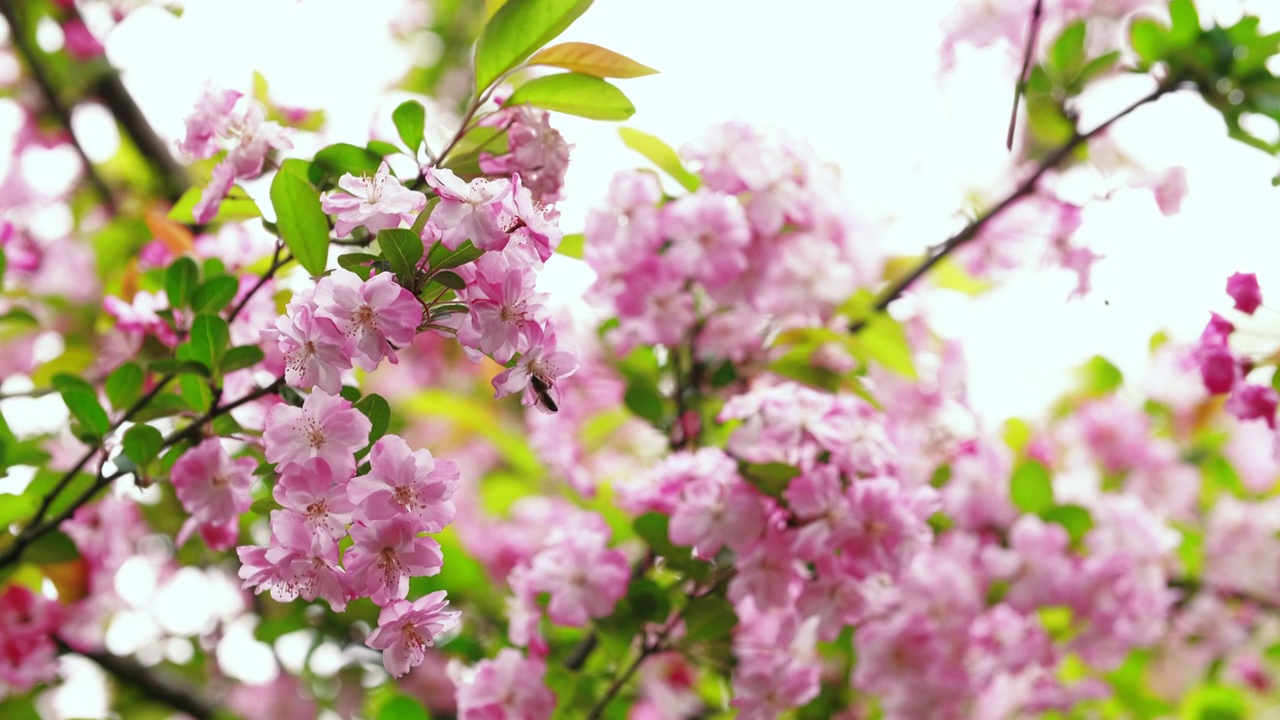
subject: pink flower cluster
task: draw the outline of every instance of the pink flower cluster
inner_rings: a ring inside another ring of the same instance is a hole
[[[337,394],[342,388],[342,373],[356,365],[370,371],[376,369],[384,358],[397,363],[396,349],[411,343],[423,319],[423,308],[411,292],[398,285],[391,273],[379,273],[362,282],[353,272],[338,270],[318,280],[313,291],[295,294],[284,315],[278,318],[275,328],[262,331],[263,342],[273,342],[283,357],[286,383],[299,388],[318,388],[330,394]]]
[[[186,119],[186,136],[177,144],[180,150],[197,159],[213,158],[221,149],[226,149],[226,157],[212,170],[212,178],[192,212],[197,223],[205,223],[213,218],[236,180],[257,178],[262,172],[267,156],[274,150],[292,150],[291,130],[266,119],[266,108],[252,99],[241,103],[242,94],[236,91],[216,89],[209,85],[205,90],[192,112]]]
[[[369,646],[382,650],[386,670],[399,677],[421,662],[437,636],[458,626],[458,612],[447,610],[443,592],[433,593],[410,603],[407,599],[410,577],[438,574],[444,562],[438,542],[421,534],[440,532],[456,514],[451,500],[460,478],[456,464],[435,458],[426,450],[412,451],[404,440],[392,434],[381,438],[369,450],[367,470],[359,473],[356,455],[368,442],[372,423],[346,400],[316,388],[299,408],[279,403],[268,414],[264,436],[266,457],[280,475],[272,493],[282,509],[271,511],[271,538],[267,547],[243,546],[238,549],[245,586],[269,591],[279,601],[324,599],[338,612],[354,597],[368,597],[382,607],[378,628],[366,639]],[[352,545],[341,554],[338,546],[349,535]]]
[[[765,337],[775,329],[825,324],[854,289],[878,277],[881,262],[870,241],[870,233],[856,224],[836,191],[837,179],[805,147],[784,138],[764,135],[747,126],[733,123],[715,128],[706,140],[683,151],[701,173],[703,186],[695,192],[666,202],[655,174],[648,172],[620,173],[613,178],[605,205],[588,215],[584,258],[598,275],[588,300],[612,310],[620,322],[609,337],[621,353],[639,345],[675,345],[691,340],[700,357],[742,361],[760,355]]]
[[[372,235],[383,229],[397,228],[406,223],[411,224],[418,213],[424,209],[427,200],[423,193],[404,188],[396,177],[391,175],[389,166],[384,160],[373,179],[346,174],[337,182],[343,193],[332,192],[321,194],[322,209],[327,213],[337,215],[335,230],[339,238],[348,237],[354,228],[362,226]]]
[[[538,203],[552,204],[560,199],[565,174],[569,163],[570,147],[558,131],[550,126],[548,112],[528,105],[518,105],[495,112],[480,122],[481,126],[504,128],[507,136],[508,151],[499,155],[482,153],[479,160],[480,169],[487,175],[500,176],[518,175]]]
[[[494,659],[483,660],[472,668],[464,668],[456,664],[450,665],[450,674],[457,686],[457,717],[461,720],[488,720],[502,718],[520,718],[524,720],[545,720],[551,717],[556,701],[555,695],[543,682],[546,671],[546,663],[539,657],[523,657],[519,651],[511,648],[503,648]]]
[[[1205,387],[1211,394],[1227,394],[1226,410],[1242,420],[1263,419],[1273,430],[1276,426],[1276,412],[1280,397],[1272,387],[1249,382],[1246,377],[1253,368],[1251,361],[1233,351],[1229,345],[1230,337],[1236,330],[1235,325],[1216,313],[1211,313],[1211,319],[1202,333],[1194,352]],[[1258,282],[1254,274],[1235,273],[1228,279],[1227,292],[1235,300],[1235,309],[1251,316],[1261,304],[1262,299]]]

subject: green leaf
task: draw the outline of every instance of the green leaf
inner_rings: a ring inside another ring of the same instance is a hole
[[[884,313],[875,313],[869,317],[856,336],[856,348],[870,358],[886,368],[911,379],[917,378],[911,349],[904,330],[900,323]]]
[[[157,457],[164,444],[163,435],[153,426],[139,424],[132,427],[125,433],[123,440],[123,452],[137,467],[144,468]]]
[[[258,346],[246,345],[233,347],[227,350],[221,362],[220,371],[225,374],[253,366],[262,361],[266,355]]]
[[[187,404],[178,396],[172,393],[163,393],[151,399],[146,406],[133,415],[133,421],[143,422],[159,418],[171,416],[189,410]]]
[[[306,176],[312,183],[319,185],[326,175],[337,177],[348,174],[358,176],[376,174],[383,160],[382,156],[365,148],[346,143],[338,143],[323,148],[316,153]]]
[[[118,411],[123,411],[137,401],[140,396],[145,377],[145,373],[141,367],[135,363],[130,362],[122,365],[109,374],[104,384],[104,390],[113,408]]]
[[[449,271],[442,271],[434,274],[431,278],[433,281],[447,288],[457,291],[461,290],[465,288],[465,282],[460,276],[453,272]]]
[[[207,280],[198,287],[192,296],[191,303],[192,308],[196,313],[209,312],[219,312],[233,300],[240,286],[237,278],[227,275],[221,275]]]
[[[1011,500],[1016,507],[1024,512],[1036,514],[1046,511],[1053,506],[1053,488],[1049,472],[1043,464],[1033,460],[1025,460],[1019,464],[1012,474],[1010,488]]]
[[[476,94],[479,95],[501,76],[521,63],[536,51],[561,34],[575,20],[590,7],[592,0],[509,0],[489,19],[476,45],[475,62]]]
[[[406,695],[397,695],[383,705],[377,716],[377,720],[428,720],[427,712],[417,700]]]
[[[1113,364],[1102,356],[1094,356],[1077,370],[1077,374],[1084,392],[1093,396],[1103,396],[1113,392],[1123,384],[1123,376],[1120,370]]]
[[[270,190],[270,197],[277,214],[277,224],[280,236],[292,254],[306,270],[314,276],[323,272],[326,265],[330,230],[328,220],[320,205],[319,195],[292,163],[298,161],[286,160],[273,181]]]
[[[202,313],[195,317],[191,327],[190,336],[192,359],[199,361],[212,371],[219,369],[223,357],[227,351],[230,343],[229,330],[226,321],[216,314]]]
[[[1080,85],[1086,84],[1098,77],[1109,73],[1114,69],[1121,59],[1121,52],[1113,51],[1092,59],[1080,70],[1076,80]]]
[[[629,382],[623,398],[626,407],[636,415],[656,425],[662,422],[665,416],[665,402],[656,385],[649,382]]]
[[[1050,64],[1059,76],[1070,77],[1074,76],[1084,64],[1086,55],[1086,27],[1084,21],[1077,20],[1066,27],[1051,48],[1049,56]]]
[[[196,263],[192,258],[184,256],[174,261],[166,271],[165,282],[165,287],[170,307],[179,308],[188,306],[192,295],[199,281],[199,269]]]
[[[1183,47],[1191,44],[1200,36],[1202,29],[1199,16],[1193,0],[1169,0],[1169,11],[1171,19],[1171,26],[1167,38],[1171,45],[1175,47]]]
[[[634,114],[635,107],[622,91],[605,81],[598,78],[577,73],[562,73],[534,79],[519,87],[507,101],[506,106],[528,104],[545,109],[597,120],[626,120]]]
[[[1132,22],[1129,33],[1130,43],[1135,52],[1143,62],[1144,67],[1159,61],[1163,57],[1168,42],[1166,28],[1158,22],[1147,18],[1138,18]]]
[[[209,410],[212,406],[213,398],[210,386],[207,381],[203,381],[198,377],[191,375],[183,375],[178,379],[180,395],[187,405],[187,409],[202,413]]]
[[[400,138],[412,153],[416,154],[423,142],[425,129],[426,113],[424,106],[416,100],[407,100],[396,108],[391,115]]]
[[[80,422],[84,429],[95,438],[100,438],[108,432],[111,425],[108,415],[99,402],[95,391],[88,383],[77,377],[65,374],[59,374],[53,378],[53,385],[58,391],[74,418]]]
[[[199,362],[188,359],[162,358],[153,361],[148,364],[149,371],[154,373],[178,375],[183,374],[190,374],[208,377],[211,373],[211,369]]]
[[[725,599],[712,595],[708,595],[692,599],[684,612],[686,631],[684,642],[692,644],[697,642],[726,640],[739,621],[732,606]]]
[[[432,271],[455,268],[473,262],[484,254],[484,251],[473,246],[470,239],[461,245],[454,251],[450,251],[438,242],[432,247],[428,256],[428,263]]]
[[[627,147],[639,153],[678,182],[682,187],[691,192],[697,191],[701,184],[700,178],[685,169],[675,150],[655,136],[630,128],[619,128],[618,132]]]
[[[391,413],[390,406],[384,398],[377,394],[369,394],[352,405],[368,418],[372,426],[369,438],[370,443],[377,441],[386,433],[390,423]]]
[[[658,71],[637,62],[623,55],[594,44],[579,42],[568,42],[543,49],[531,57],[527,64],[557,67],[574,72],[602,78],[632,78],[656,74]]]
[[[250,511],[258,515],[267,516],[274,510],[282,509],[282,507],[272,496],[268,496],[254,501],[250,507]]]
[[[1067,531],[1073,544],[1079,544],[1094,524],[1092,517],[1088,510],[1078,505],[1070,504],[1055,506],[1043,512],[1041,516],[1045,521],[1058,524],[1064,527]]]
[[[48,565],[74,560],[80,557],[79,551],[71,538],[61,531],[54,531],[45,534],[30,545],[22,557],[24,561],[40,565]]]
[[[253,200],[247,197],[231,196],[223,200],[213,220],[224,222],[253,219],[261,216],[261,211]],[[195,207],[204,191],[202,187],[192,187],[184,192],[168,213],[168,218],[177,222],[189,225],[196,225],[193,212]]]
[[[40,500],[36,495],[28,493],[19,495],[0,493],[0,528],[8,526],[14,522],[23,520],[33,515],[39,506]]]
[[[369,151],[383,157],[390,155],[395,155],[403,152],[401,149],[393,144],[381,141],[372,140],[365,146]]]
[[[796,467],[783,463],[768,463],[764,464],[747,464],[743,470],[743,475],[747,481],[763,493],[772,497],[779,498],[789,485],[791,480],[798,476],[800,472]]]
[[[398,282],[402,287],[413,289],[416,281],[417,265],[424,255],[424,245],[422,239],[416,233],[406,229],[385,229],[378,232],[377,239],[382,256],[386,258],[395,274]]]
[[[585,236],[581,234],[568,234],[563,237],[560,243],[556,248],[556,252],[563,255],[579,259],[583,258],[583,253],[585,242]]]

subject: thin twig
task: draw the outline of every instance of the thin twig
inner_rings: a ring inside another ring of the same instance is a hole
[[[1033,7],[1029,27],[1029,32],[1024,54],[1022,66],[1016,83],[1012,110],[1007,133],[1006,146],[1008,150],[1012,151],[1016,124],[1020,102],[1038,37],[1042,14],[1043,0],[1036,0]]]
[[[227,320],[228,326],[242,312],[250,300],[283,265],[287,263],[293,258],[287,254],[282,255],[282,244],[277,241],[271,264],[255,284],[229,313]]]
[[[1172,81],[1163,83],[1153,91],[1086,133],[1077,132],[1063,145],[1043,160],[1031,176],[1026,179],[1009,195],[930,253],[912,271],[901,277],[880,295],[874,306],[875,312],[883,312],[889,305],[940,261],[961,246],[974,239],[988,223],[1005,212],[1024,197],[1033,193],[1044,176],[1071,156],[1077,148],[1104,131],[1114,123],[1142,106],[1152,102],[1176,89],[1178,82]],[[866,319],[851,323],[848,330],[855,333],[862,329]]]

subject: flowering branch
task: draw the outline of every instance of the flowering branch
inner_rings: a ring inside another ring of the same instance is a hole
[[[50,494],[46,496],[40,509],[33,520],[0,555],[0,567],[17,562],[27,547],[46,534],[54,530],[74,515],[75,511],[88,502],[99,492],[117,479],[136,471],[131,470],[119,470],[109,475],[102,475],[100,470],[94,483],[87,488],[61,513],[43,522],[39,521],[54,500],[91,458],[102,449],[100,445],[92,448],[82,456],[75,466],[65,474]],[[207,423],[241,406],[277,391],[283,382],[283,378],[277,378],[266,386],[253,391],[228,404],[214,407],[185,427],[170,434],[163,441],[160,450],[168,448],[184,440],[193,440]],[[158,384],[150,393],[127,411],[125,415],[112,426],[112,432],[139,411],[159,393],[162,384]],[[161,383],[167,383],[174,376],[166,376]]]
[[[1075,150],[1106,130],[1114,123],[1141,107],[1177,89],[1180,80],[1166,80],[1150,93],[1136,101],[1090,131],[1082,133],[1077,130],[1068,141],[1040,162],[1035,171],[1008,196],[943,243],[930,251],[922,262],[883,291],[874,306],[874,311],[882,312],[940,261],[958,248],[974,239],[987,224],[1008,210],[1020,200],[1034,192],[1043,177],[1071,157]],[[850,332],[859,332],[866,320],[857,320],[849,325]]]

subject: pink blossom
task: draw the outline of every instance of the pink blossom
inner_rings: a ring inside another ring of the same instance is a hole
[[[1202,345],[1197,347],[1194,354],[1205,389],[1214,394],[1225,394],[1230,392],[1244,377],[1238,360],[1226,345]]]
[[[427,227],[449,250],[456,250],[463,242],[470,240],[474,246],[482,250],[500,250],[507,244],[508,236],[499,224],[500,203],[510,190],[510,182],[504,179],[490,180],[479,178],[467,184],[447,169],[433,168],[427,172],[427,181],[442,200],[432,213]]]
[[[547,295],[533,292],[536,275],[532,268],[508,268],[505,273],[491,281],[484,273],[478,273],[475,282],[469,290],[471,295],[469,320],[459,328],[459,342],[473,346],[502,363],[509,361],[515,354],[527,350],[531,327],[545,322],[548,314],[545,303]]]
[[[354,453],[366,445],[372,427],[370,421],[342,397],[317,389],[308,396],[300,409],[284,403],[275,405],[268,414],[264,435],[266,460],[277,465],[277,469],[282,471],[290,464],[302,465],[311,458],[322,458],[336,474],[350,472],[355,468]]]
[[[730,583],[728,595],[737,604],[749,599],[763,610],[786,607],[793,603],[808,573],[803,563],[791,552],[792,540],[788,533],[776,527],[768,527],[765,534],[737,557],[734,564],[737,572]]]
[[[1235,302],[1235,308],[1247,314],[1252,315],[1262,303],[1262,297],[1256,274],[1252,273],[1241,273],[1237,272],[1228,278],[1227,287],[1227,293]]]
[[[69,55],[77,61],[82,62],[101,57],[104,52],[103,46],[79,17],[72,17],[65,21],[62,26],[65,47]]]
[[[289,150],[294,148],[290,139],[293,131],[265,118],[265,109],[260,103],[252,102],[240,117],[233,122],[230,131],[234,140],[226,159],[234,166],[236,178],[248,179],[260,176],[267,155],[273,150]]]
[[[348,477],[344,475],[335,475],[330,465],[322,458],[316,457],[307,460],[301,465],[294,464],[286,466],[273,490],[273,497],[285,509],[297,514],[311,531],[326,534],[336,540],[346,535],[346,524],[351,522],[353,506],[347,494]]]
[[[562,392],[557,385],[558,381],[573,374],[578,369],[578,361],[572,353],[557,349],[554,331],[548,326],[546,330],[536,325],[529,325],[529,346],[513,367],[508,368],[494,378],[492,382],[496,398],[523,391],[521,402],[525,407],[536,407],[543,412],[554,412],[558,410]]]
[[[348,237],[354,228],[364,226],[372,236],[381,230],[399,227],[403,224],[411,224],[416,216],[426,205],[426,196],[422,193],[404,188],[398,179],[391,175],[388,163],[383,161],[373,179],[346,174],[339,179],[337,186],[346,193],[328,192],[321,195],[322,208],[326,213],[338,215],[335,226],[338,237]]]
[[[508,152],[497,156],[482,152],[479,161],[480,168],[487,175],[518,175],[540,203],[555,203],[559,198],[569,160],[570,146],[564,140],[560,133],[550,126],[548,112],[525,105],[519,105],[501,110],[485,118],[480,125],[505,128],[508,141]]]
[[[414,523],[407,517],[398,517],[366,525],[358,523],[349,528],[353,543],[344,556],[350,586],[356,594],[369,596],[376,604],[384,606],[395,600],[404,599],[408,592],[410,577],[435,575],[441,570],[443,559],[438,543],[432,538],[418,536]]]
[[[370,468],[369,474],[353,478],[346,488],[351,502],[357,507],[359,519],[383,520],[406,514],[413,519],[420,531],[438,532],[454,518],[455,510],[451,498],[458,485],[459,471],[455,462],[434,459],[426,449],[411,451],[404,439],[388,434],[373,445],[369,456]]]
[[[51,681],[56,677],[58,664],[52,635],[58,628],[62,615],[58,603],[36,594],[23,585],[11,584],[0,594],[0,693],[7,687],[23,693],[38,683]]]
[[[264,329],[260,335],[265,342],[275,341],[285,363],[285,381],[291,386],[303,388],[316,388],[330,394],[340,393],[342,386],[341,372],[351,368],[352,345],[350,341],[331,318],[318,315],[313,305],[304,301],[294,301],[288,306],[286,314],[277,318],[274,329]]]
[[[544,200],[536,199],[530,190],[523,185],[520,175],[511,175],[512,190],[503,200],[503,211],[499,219],[504,231],[510,234],[508,250],[514,245],[527,245],[536,253],[540,261],[546,262],[564,237],[557,223],[559,214],[543,205]]]
[[[1151,179],[1148,183],[1160,212],[1167,217],[1177,215],[1180,211],[1181,205],[1188,192],[1185,167],[1175,166]]]
[[[426,656],[426,648],[433,647],[436,638],[458,626],[461,612],[445,610],[448,604],[445,591],[437,591],[428,594],[411,603],[404,600],[397,600],[383,607],[380,612],[377,627],[365,640],[369,647],[383,651],[382,655],[384,668],[394,677],[402,677],[412,668],[421,664]]]
[[[326,533],[313,531],[299,513],[278,510],[271,513],[271,541],[267,548],[247,546],[236,548],[241,564],[239,574],[246,588],[256,588],[259,593],[268,588],[276,601],[288,602],[300,596],[309,601],[323,597],[336,612],[341,612],[352,595],[347,576],[339,565],[338,541]]]
[[[1269,386],[1245,382],[1238,382],[1232,390],[1225,405],[1225,410],[1241,420],[1264,419],[1273,430],[1276,426],[1276,412],[1280,397],[1274,389]]]
[[[704,190],[669,203],[663,208],[660,218],[662,232],[672,243],[667,252],[672,263],[709,288],[720,288],[738,278],[747,267],[746,249],[750,239],[750,231],[744,210],[734,197]]]
[[[1216,313],[1211,313],[1211,319],[1202,332],[1200,339],[1200,345],[1226,346],[1231,335],[1235,330],[1235,326],[1230,322]]]
[[[505,720],[510,717],[524,720],[546,720],[550,718],[556,703],[556,696],[544,683],[546,665],[542,659],[534,657],[526,658],[513,648],[503,648],[492,660],[483,660],[468,672],[455,670],[457,689],[457,702],[458,720]]]
[[[698,477],[685,485],[682,497],[670,519],[669,534],[673,544],[693,547],[700,557],[711,558],[725,545],[739,552],[761,535],[765,522],[765,512],[757,493],[735,474],[715,477]]]
[[[412,342],[423,319],[422,306],[411,292],[396,284],[391,273],[378,273],[363,283],[353,272],[339,270],[320,280],[315,287],[314,301],[318,307],[318,314],[331,318],[341,332],[354,342],[354,359],[366,370],[375,370],[383,358],[388,358],[393,363],[397,362],[396,348],[406,346]]]
[[[117,326],[121,331],[151,334],[166,344],[172,346],[177,344],[177,337],[171,325],[157,313],[170,308],[165,290],[159,290],[155,294],[145,291],[137,291],[130,304],[114,296],[108,296],[103,299],[103,305],[106,312],[117,319]]]
[[[212,220],[217,214],[223,201],[229,193],[236,179],[234,166],[228,161],[223,161],[214,167],[210,183],[203,189],[199,200],[192,209],[193,218],[197,224],[205,224]]]
[[[227,698],[228,707],[246,720],[314,720],[319,713],[315,700],[309,696],[297,679],[285,672],[281,672],[274,681],[261,685],[236,685],[230,692]]]
[[[174,463],[170,475],[175,492],[184,509],[196,520],[202,523],[223,524],[234,521],[251,506],[250,490],[257,462],[251,457],[231,458],[218,438],[209,438],[187,451]]]
[[[225,132],[231,122],[231,111],[243,94],[236,91],[217,91],[211,86],[207,86],[191,114],[186,119],[186,137],[177,144],[180,150],[199,159],[205,159],[213,156],[218,151],[217,136]]]
[[[617,602],[626,592],[630,576],[630,565],[621,551],[607,548],[607,535],[575,528],[559,534],[531,562],[528,577],[529,586],[535,593],[544,592],[549,593],[548,613],[551,620],[558,625],[580,627],[587,625],[590,618],[604,617],[612,612]]]

